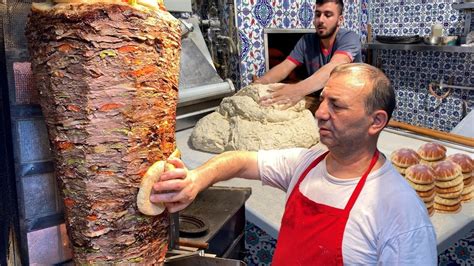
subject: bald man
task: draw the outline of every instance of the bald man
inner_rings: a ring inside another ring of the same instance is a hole
[[[262,180],[262,184],[272,186],[287,192],[287,200],[272,265],[326,265],[359,264],[437,265],[436,236],[425,206],[411,187],[377,148],[378,136],[389,120],[395,105],[395,96],[388,79],[380,70],[370,65],[358,63],[338,66],[332,71],[329,79],[321,94],[321,103],[315,114],[318,122],[321,143],[326,145],[328,150],[299,148],[252,152],[241,151],[227,152],[217,156],[195,170],[187,170],[179,159],[168,160],[178,169],[161,174],[160,181],[154,184],[155,194],[150,197],[151,202],[164,202],[170,212],[176,212],[189,205],[199,192],[217,182],[236,177]]]

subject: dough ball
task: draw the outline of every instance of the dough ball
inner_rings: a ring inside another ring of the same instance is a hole
[[[305,109],[305,103],[304,99],[286,110],[281,110],[276,106],[263,107],[259,103],[260,98],[269,94],[271,90],[283,84],[274,84],[268,85],[254,84],[244,88],[231,97],[224,98],[216,111],[201,119],[196,125],[191,136],[191,141],[194,148],[208,152],[219,153],[230,150],[249,150],[253,151],[261,149],[276,149],[296,147],[310,147],[319,142],[319,135],[315,119],[309,110]]]

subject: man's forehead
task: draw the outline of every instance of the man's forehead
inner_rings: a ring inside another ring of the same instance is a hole
[[[359,88],[363,88],[367,86],[368,80],[366,77],[364,72],[358,69],[354,68],[348,71],[340,73],[336,73],[330,76],[328,82],[332,81],[335,82],[344,82],[348,87]]]
[[[323,12],[326,11],[337,11],[338,5],[334,2],[328,2],[321,4],[317,4],[316,6],[316,10],[319,11]]]
[[[341,97],[345,95],[353,95],[355,94],[360,95],[360,93],[365,91],[368,86],[366,86],[366,80],[358,78],[352,75],[346,75],[337,75],[331,76],[326,85],[322,90],[321,95],[326,97],[330,95],[330,97],[335,97],[333,98]]]

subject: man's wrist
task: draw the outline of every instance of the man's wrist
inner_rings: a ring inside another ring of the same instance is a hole
[[[264,77],[260,77],[255,80],[254,83],[261,84],[268,84],[270,83],[268,79],[263,76]]]

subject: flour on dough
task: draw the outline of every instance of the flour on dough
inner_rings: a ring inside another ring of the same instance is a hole
[[[319,141],[319,135],[315,119],[309,110],[305,109],[304,99],[286,110],[280,110],[275,106],[263,107],[258,103],[260,98],[268,94],[271,85],[252,84],[242,89],[231,97],[224,98],[216,111],[202,118],[196,125],[191,135],[191,142],[194,148],[208,152],[219,153],[231,150],[244,150],[255,151],[261,149],[275,149],[297,147],[311,147]]]

